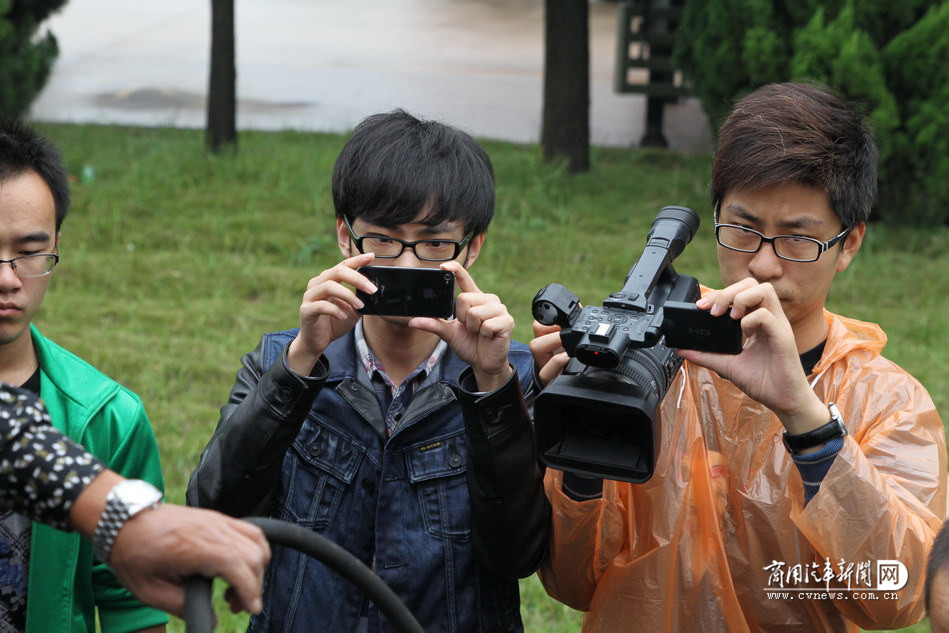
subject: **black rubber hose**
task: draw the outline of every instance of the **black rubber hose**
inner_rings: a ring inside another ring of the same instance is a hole
[[[319,534],[293,524],[273,519],[255,518],[244,519],[249,523],[260,527],[271,544],[293,548],[315,558],[328,566],[362,590],[376,605],[381,613],[385,615],[398,633],[424,633],[423,629],[405,605],[385,583],[364,564],[349,552],[335,543]],[[186,587],[185,621],[187,633],[212,633],[214,618],[211,602],[211,579],[196,577],[189,580]]]

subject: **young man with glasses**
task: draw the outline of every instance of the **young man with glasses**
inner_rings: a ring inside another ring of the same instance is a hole
[[[741,321],[744,349],[735,357],[681,350],[685,361],[658,410],[661,442],[652,478],[641,485],[595,479],[548,469],[544,487],[551,506],[546,559],[539,572],[550,595],[585,612],[584,633],[643,632],[851,631],[908,626],[923,617],[923,573],[927,553],[946,515],[946,454],[944,428],[930,396],[914,378],[879,354],[887,339],[878,326],[829,313],[823,307],[835,275],[848,267],[861,245],[876,189],[876,150],[868,125],[852,106],[821,88],[799,83],[763,86],[738,102],[722,125],[713,164],[711,189],[723,291],[706,291],[698,307]],[[525,506],[495,503],[537,470],[530,426],[523,420],[493,431],[507,443],[471,452],[475,456],[492,454],[492,460],[469,460],[474,477],[491,475],[495,484],[472,498],[475,513],[501,517],[474,525],[505,527],[479,535],[491,560],[518,566],[519,558],[490,549],[533,520]],[[539,326],[531,346],[544,385],[562,371],[567,359],[555,329]],[[523,556],[532,560],[539,552],[525,549]]]
[[[161,496],[162,479],[156,442],[142,404],[136,395],[42,335],[31,321],[40,307],[59,256],[60,228],[70,206],[67,175],[57,150],[28,125],[0,119],[0,382],[20,386],[44,399],[54,426],[123,476],[147,480],[154,495]],[[96,631],[96,614],[103,633],[125,633],[129,631],[163,631],[168,618],[163,612],[143,606],[121,585],[104,563],[94,557],[94,546],[77,535],[54,530],[13,512],[0,514],[0,630],[5,632],[48,631],[80,633]]]
[[[514,322],[497,296],[481,292],[467,270],[480,254],[494,209],[494,179],[488,155],[469,136],[448,126],[397,111],[370,117],[358,125],[333,166],[333,189],[338,245],[344,260],[310,280],[299,309],[299,329],[265,335],[256,349],[245,357],[218,426],[189,485],[188,502],[237,516],[268,514],[322,533],[363,560],[397,593],[427,631],[521,632],[517,581],[503,578],[476,562],[466,476],[465,418],[506,419],[515,409],[497,409],[495,400],[520,402],[520,384],[530,379],[532,362],[528,347],[510,340]],[[251,621],[250,631],[375,632],[392,629],[363,595],[322,563],[292,550],[276,548],[267,576],[263,613]],[[353,289],[374,293],[376,288],[358,269],[367,264],[440,269],[454,273],[461,292],[455,303],[456,320],[360,315],[361,302]]]

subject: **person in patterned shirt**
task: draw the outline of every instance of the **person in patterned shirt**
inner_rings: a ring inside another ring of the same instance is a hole
[[[108,561],[122,582],[146,603],[180,616],[184,613],[184,582],[193,575],[220,576],[234,587],[228,595],[233,611],[242,608],[255,613],[260,612],[263,572],[270,558],[269,545],[258,527],[210,511],[160,504],[151,510],[138,513],[119,530]],[[31,392],[0,383],[0,510],[13,510],[33,520],[61,530],[74,530],[91,539],[104,506],[107,493],[124,478],[108,469],[94,456],[52,427],[43,403]]]

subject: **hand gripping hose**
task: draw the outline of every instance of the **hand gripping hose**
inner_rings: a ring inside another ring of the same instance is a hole
[[[386,584],[357,558],[340,546],[319,534],[296,525],[274,519],[260,518],[249,518],[245,521],[261,528],[271,544],[293,548],[315,558],[327,565],[360,589],[371,599],[399,633],[425,633],[422,628],[409,610]],[[185,620],[187,633],[212,633],[214,626],[214,617],[211,602],[211,579],[196,576],[189,579],[186,587]]]

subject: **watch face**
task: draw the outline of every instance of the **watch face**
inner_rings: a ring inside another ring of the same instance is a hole
[[[95,529],[93,537],[93,544],[96,557],[101,561],[108,562],[115,539],[127,520],[146,508],[155,507],[162,499],[162,493],[152,485],[142,480],[123,480],[114,486],[106,496],[106,502]]]
[[[162,497],[161,492],[149,483],[142,480],[126,480],[116,485],[108,495],[125,505],[131,515],[146,507],[150,506],[160,501]]]

